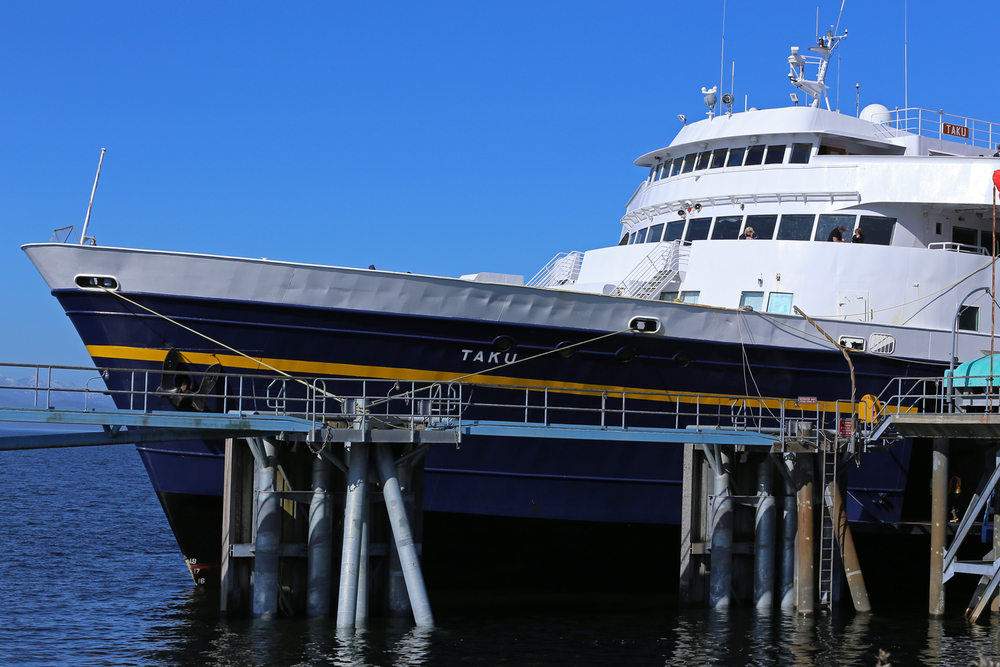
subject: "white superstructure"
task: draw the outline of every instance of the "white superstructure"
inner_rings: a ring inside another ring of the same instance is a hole
[[[634,164],[648,169],[648,175],[628,201],[618,245],[559,257],[529,284],[578,291],[788,314],[796,307],[818,317],[951,331],[957,305],[972,288],[990,285],[993,232],[993,172],[1000,168],[1000,125],[918,109],[890,110],[878,104],[869,105],[856,117],[823,108],[825,65],[839,38],[827,34],[807,60],[792,48],[790,80],[808,95],[802,106],[732,113],[730,96],[726,113],[684,125],[670,145],[639,157]],[[989,295],[981,292],[969,298],[959,326],[964,331],[989,331]],[[805,80],[802,67],[815,63],[822,74],[814,81]],[[828,242],[832,230],[843,227],[843,243]],[[865,236],[863,242],[853,236],[856,228]],[[713,90],[705,100],[714,105]],[[754,240],[745,239],[752,227]]]

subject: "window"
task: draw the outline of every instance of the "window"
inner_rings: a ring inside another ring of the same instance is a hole
[[[696,166],[696,170],[702,170],[708,168],[710,162],[711,156],[711,151],[706,151],[699,154]]]
[[[629,236],[630,235],[626,234],[622,236],[618,245],[621,246],[627,245],[629,240]]]
[[[636,234],[634,232],[630,235],[628,243],[630,244],[630,245],[634,243]]]
[[[646,241],[648,243],[655,243],[660,241],[663,232],[664,224],[660,223],[661,224],[654,225],[649,228],[649,232]]]
[[[792,300],[793,294],[789,293],[779,293],[773,292],[769,294],[768,301],[767,312],[771,313],[786,314],[791,314],[792,310]]]
[[[748,306],[753,310],[758,312],[762,310],[764,292],[755,291],[747,292],[746,291],[741,293],[740,308]]]
[[[673,162],[670,174],[672,176],[678,175],[681,171],[683,163],[683,157],[677,157]]]
[[[727,217],[720,217],[716,218],[715,225],[712,231],[712,239],[737,239],[742,225],[742,216],[729,216]]]
[[[723,148],[724,149],[716,149],[713,153],[712,159],[710,167],[712,169],[720,168],[724,166],[727,154],[727,149]]]
[[[766,157],[764,163],[767,164],[783,164],[786,145],[772,145],[767,147]]]
[[[694,170],[695,163],[697,154],[689,154],[685,156],[683,168],[681,173],[688,173]]]
[[[853,231],[855,220],[855,216],[851,215],[820,215],[814,241],[828,241],[833,230],[841,226],[846,229],[842,234],[844,242],[849,242]]]
[[[765,146],[757,145],[749,148],[744,165],[745,166],[753,166],[762,164],[765,148]]]
[[[861,216],[860,220],[858,225],[865,237],[865,244],[884,245],[888,246],[892,244],[894,228],[896,222],[896,218],[877,216]]]
[[[728,161],[726,167],[738,167],[742,166],[746,150],[743,146],[739,148],[735,148],[730,150]]]
[[[697,304],[699,300],[700,295],[700,291],[685,291],[681,293],[681,301],[684,303],[693,303]]]
[[[958,329],[968,331],[979,331],[979,308],[975,306],[962,306],[959,316]]]
[[[685,240],[689,241],[702,240],[707,239],[712,218],[698,218],[689,220]]]
[[[958,244],[970,246],[978,246],[977,230],[973,229],[957,227],[953,227],[952,232],[952,242]]]
[[[661,163],[657,165],[656,169],[656,173],[655,180],[660,180],[668,175],[669,164],[665,165]]]
[[[674,301],[679,300],[679,291],[665,291],[661,293],[659,299],[663,301]]]
[[[655,178],[656,172],[658,166],[654,164],[650,169],[650,171],[649,176],[647,180],[648,182],[652,182]]]
[[[637,232],[637,235],[635,241],[636,244],[641,244],[645,242],[646,235],[647,235],[648,228],[643,228]]]
[[[812,145],[807,143],[794,143],[789,161],[790,164],[804,164],[808,163],[810,158]]]
[[[682,239],[685,224],[685,220],[678,220],[667,224],[665,233],[663,239],[665,241],[674,241]]]
[[[746,226],[752,227],[758,240],[769,240],[773,238],[777,219],[777,215],[752,215],[747,217]]]
[[[777,240],[795,240],[808,241],[812,236],[813,226],[815,219],[815,215],[782,215],[781,222],[778,231]]]

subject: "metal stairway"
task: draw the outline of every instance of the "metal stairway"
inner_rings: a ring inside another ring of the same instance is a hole
[[[680,273],[682,264],[686,264],[689,248],[681,241],[659,242],[618,285],[611,294],[615,296],[624,296],[643,299],[653,299],[659,294],[663,286]]]

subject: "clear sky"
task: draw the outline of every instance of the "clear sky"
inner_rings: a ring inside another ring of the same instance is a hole
[[[107,149],[89,230],[101,245],[203,252],[456,276],[483,270],[531,276],[556,253],[615,244],[625,203],[645,174],[632,160],[671,141],[680,125],[676,114],[704,118],[701,86],[729,85],[735,60],[735,108],[788,106],[787,58],[791,44],[805,49],[815,41],[818,5],[820,32],[837,22],[840,2],[727,0],[725,23],[725,61],[722,65],[723,2],[379,2],[7,2],[0,25],[0,148],[0,206],[5,242],[0,245],[4,322],[0,332],[0,362],[84,364],[90,361],[70,322],[18,246],[49,239],[54,228],[82,225],[101,148]],[[993,0],[946,3],[910,0],[907,8],[908,104],[1000,123],[996,64],[1000,4]],[[849,31],[829,77],[832,99],[846,113],[856,113],[855,84],[860,83],[861,105],[904,106],[904,2],[847,1],[840,24]]]

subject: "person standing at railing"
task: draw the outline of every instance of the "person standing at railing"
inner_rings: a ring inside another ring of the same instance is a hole
[[[859,243],[863,244],[865,239],[864,235],[860,228],[855,228],[852,238],[851,243]]]
[[[753,240],[758,238],[754,231],[753,227],[746,227],[744,231],[744,235],[742,238],[745,240]]]

